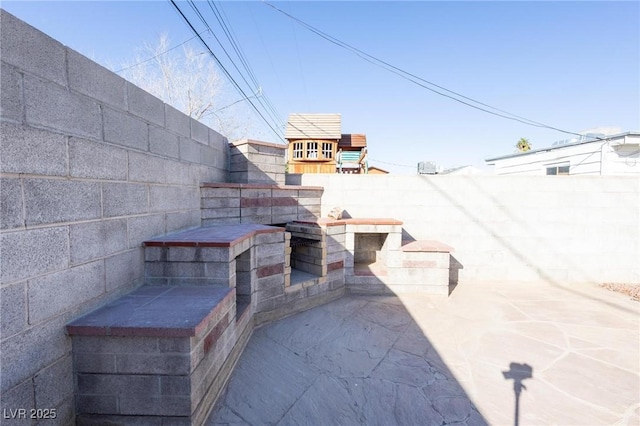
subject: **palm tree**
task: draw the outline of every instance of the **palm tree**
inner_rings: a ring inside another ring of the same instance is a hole
[[[526,152],[530,150],[531,150],[531,145],[528,139],[526,138],[520,138],[516,145],[516,148],[521,152]]]

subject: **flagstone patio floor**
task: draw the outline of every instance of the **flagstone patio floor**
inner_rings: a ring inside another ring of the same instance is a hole
[[[512,425],[517,419],[520,425],[640,425],[640,304],[624,295],[593,286],[574,286],[510,283],[501,285],[460,284],[448,298],[429,296],[378,297],[350,296],[270,324],[255,330],[233,373],[228,385],[208,419],[207,425],[235,424],[328,425],[436,425],[451,424],[474,425]],[[520,395],[516,410],[516,389]]]

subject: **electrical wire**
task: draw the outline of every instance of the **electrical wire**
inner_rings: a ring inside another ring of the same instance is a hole
[[[383,164],[396,166],[409,168],[414,169],[416,169],[417,166],[416,165],[410,166],[410,165],[395,163],[382,161],[369,157],[368,158],[370,161]]]
[[[437,94],[475,109],[497,116],[522,123],[526,125],[554,130],[563,133],[580,136],[581,134],[565,130],[516,115],[473,99],[448,89],[424,79],[365,52],[322,31],[286,12],[265,0],[260,0],[266,5],[291,19],[310,31],[324,39],[338,46],[355,54],[365,61],[391,72],[425,89]],[[427,84],[482,106],[496,110],[492,111],[485,108],[464,101],[455,97],[429,87]],[[601,141],[606,139],[598,138]]]
[[[198,37],[198,35],[195,35],[187,40],[158,54],[152,57],[127,67],[121,69],[113,72],[117,74],[119,73],[141,65],[148,62],[153,60],[179,47]],[[205,30],[198,34],[201,35],[209,31]]]
[[[262,92],[262,88],[241,47],[237,41],[231,25],[227,23],[225,19],[226,15],[223,18],[224,11],[220,5],[220,9],[212,0],[207,0],[209,6],[234,50],[247,74],[254,84],[256,90]],[[271,118],[276,122],[282,122],[281,118],[282,116],[277,110],[268,97],[263,94],[264,105],[270,112]]]
[[[223,44],[213,31],[211,29],[207,21],[202,14],[196,5],[193,0],[188,0],[188,2],[191,7],[202,22],[210,31],[215,40],[217,41],[226,56],[242,79],[247,86],[251,88],[251,84],[247,80]],[[256,98],[265,111],[275,123],[279,122],[278,118],[273,116],[263,102],[261,98]],[[279,138],[283,139],[282,135],[278,134]],[[276,123],[276,128],[278,126]],[[272,129],[274,128],[270,126]]]
[[[169,0],[172,5],[181,16],[192,31],[201,42],[235,87],[240,93],[249,103],[267,125],[272,130],[275,135],[284,141],[284,139],[266,118],[251,100],[222,63],[209,46],[201,36],[187,17],[176,3],[175,0]]]

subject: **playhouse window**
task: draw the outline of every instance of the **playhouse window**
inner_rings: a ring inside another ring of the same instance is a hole
[[[310,159],[317,159],[318,157],[318,143],[316,142],[308,142],[307,145],[307,158]]]
[[[333,158],[333,144],[331,143],[322,143],[322,155],[324,159],[329,159],[329,160]]]

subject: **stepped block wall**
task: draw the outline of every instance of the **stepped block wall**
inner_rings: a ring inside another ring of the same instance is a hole
[[[226,181],[229,173],[229,146],[226,138],[162,102],[122,78],[7,13],[0,10],[1,99],[0,104],[0,234],[1,368],[0,377],[1,409],[56,408],[57,418],[52,424],[68,424],[74,421],[74,387],[72,369],[71,340],[64,331],[65,323],[142,285],[144,274],[143,241],[172,231],[200,226],[200,182]]]
[[[230,142],[230,159],[229,182],[240,183],[258,183],[284,185],[285,181],[286,157],[287,144],[277,144],[247,139]]]

